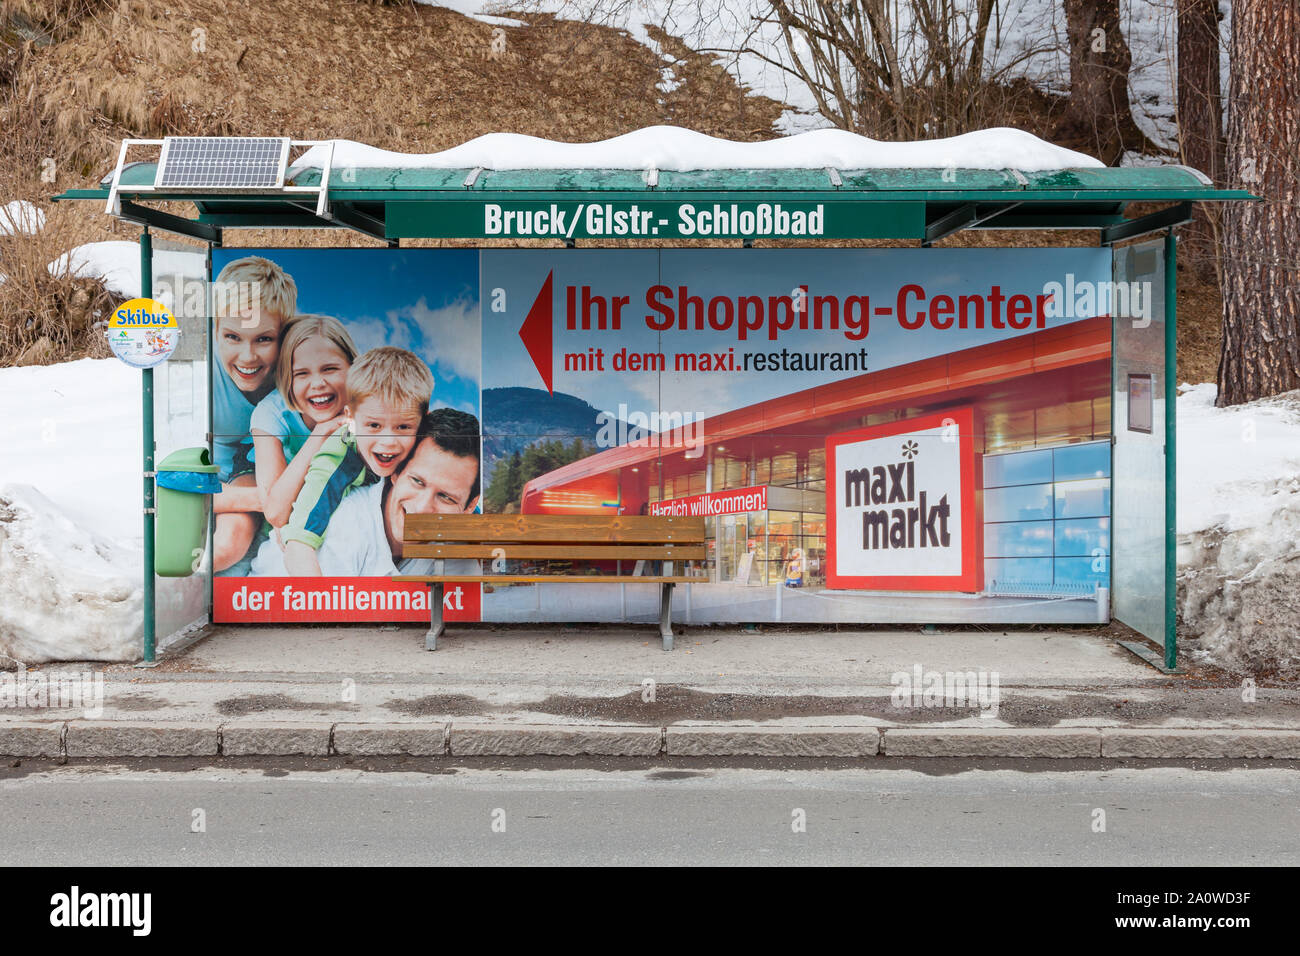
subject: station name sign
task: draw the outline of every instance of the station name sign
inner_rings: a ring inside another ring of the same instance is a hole
[[[924,212],[922,203],[875,201],[739,201],[694,199],[679,201],[637,199],[612,201],[474,200],[391,201],[387,205],[386,237],[391,238],[618,239],[825,239],[911,235],[924,228]]]

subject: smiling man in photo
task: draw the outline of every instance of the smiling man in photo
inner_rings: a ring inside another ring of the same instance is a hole
[[[480,490],[480,423],[474,415],[444,407],[423,415],[411,454],[394,475],[347,494],[334,513],[317,554],[322,576],[379,576],[432,573],[433,559],[400,559],[406,514],[471,513],[478,505]],[[285,575],[283,553],[273,538],[262,545],[251,572],[262,577]],[[471,560],[445,561],[445,573],[475,573],[478,563]]]

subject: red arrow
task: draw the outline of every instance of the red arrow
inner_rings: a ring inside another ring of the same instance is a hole
[[[527,350],[549,393],[553,394],[552,379],[552,339],[553,315],[552,308],[553,270],[547,277],[518,332]]]

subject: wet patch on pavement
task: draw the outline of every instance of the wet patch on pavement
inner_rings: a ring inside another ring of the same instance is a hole
[[[215,703],[214,708],[223,717],[240,717],[258,713],[283,710],[292,711],[312,711],[328,716],[330,712],[339,710],[356,711],[359,707],[354,703],[301,701],[282,694],[257,694],[219,700]]]
[[[431,696],[409,701],[389,701],[386,708],[411,716],[466,716],[527,711],[588,722],[608,722],[663,726],[688,720],[750,722],[758,723],[794,717],[864,717],[897,724],[931,724],[978,716],[979,707],[895,706],[889,696],[801,696],[713,693],[671,685],[658,685],[654,701],[644,701],[640,689],[615,697],[553,695],[540,701],[523,704],[494,705],[468,695]],[[1057,698],[1004,691],[996,709],[996,718],[1017,727],[1052,727],[1067,719],[1108,719],[1130,724],[1162,721],[1174,718],[1202,720],[1249,719],[1251,726],[1287,726],[1296,723],[1297,708],[1295,700],[1261,701],[1245,705],[1237,694],[1165,696],[1143,700],[1074,693]]]

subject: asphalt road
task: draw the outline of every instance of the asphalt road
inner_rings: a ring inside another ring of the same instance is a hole
[[[221,768],[181,771],[84,767],[48,769],[0,780],[0,863],[73,865],[622,864],[736,864],[1295,865],[1300,863],[1300,772],[1289,769],[1202,770],[1175,768],[1026,772],[1014,769],[933,775],[912,770],[618,769],[499,770],[465,769],[435,774],[338,769],[292,772]],[[191,829],[200,815],[206,832]]]

